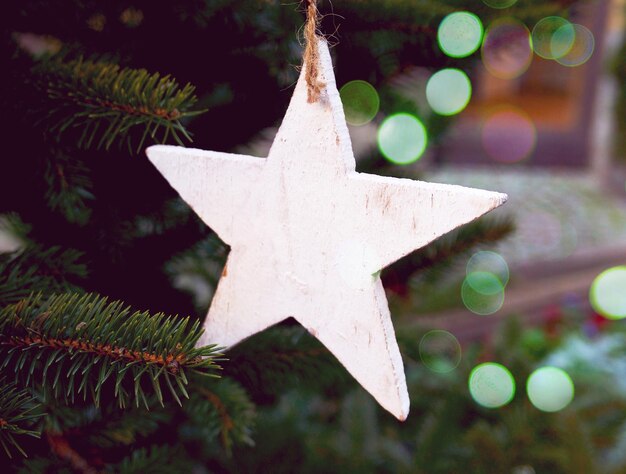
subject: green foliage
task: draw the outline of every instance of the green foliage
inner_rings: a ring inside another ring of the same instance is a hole
[[[0,215],[0,233],[5,235],[16,242],[17,246],[21,248],[31,242],[28,236],[32,229],[32,226],[24,222],[21,218],[18,213],[12,212],[6,214]]]
[[[91,210],[86,202],[94,199],[92,192],[93,184],[90,175],[90,170],[79,160],[71,158],[60,150],[54,150],[46,164],[45,178],[47,183],[45,198],[49,207],[54,211],[59,211],[70,222],[85,226],[91,214]]]
[[[154,433],[162,426],[170,422],[173,415],[172,407],[154,407],[148,410],[143,407],[133,407],[129,409],[121,410],[114,404],[103,406],[85,405],[67,406],[50,402],[46,404],[49,413],[45,420],[45,430],[54,433],[70,433],[75,436],[79,436],[91,446],[96,446],[102,448],[109,448],[122,445],[133,445],[141,439]],[[151,396],[149,400],[149,405],[155,405]]]
[[[26,390],[21,390],[14,383],[9,383],[4,379],[0,379],[0,444],[8,456],[12,458],[12,450],[16,448],[24,457],[26,454],[16,439],[22,436],[29,436],[38,438],[41,435],[39,430],[32,429],[33,424],[36,420],[44,415],[39,404]]]
[[[64,438],[55,437],[53,443],[57,443],[58,452],[56,457],[38,457],[24,461],[17,472],[21,474],[43,474],[48,473],[71,474],[79,472],[87,474],[104,473],[127,474],[157,474],[188,473],[193,471],[194,465],[193,461],[183,449],[164,445],[154,445],[149,448],[142,447],[132,450],[128,456],[124,457],[121,461],[108,463],[104,467],[101,460],[84,459]]]
[[[410,256],[391,266],[387,271],[390,277],[402,281],[406,281],[414,276],[417,282],[433,283],[437,281],[454,263],[478,248],[492,245],[512,234],[515,228],[511,217],[493,219],[495,218],[484,217],[452,231],[437,239],[428,245],[414,252]]]
[[[183,146],[183,138],[191,141],[190,135],[181,121],[202,112],[190,110],[197,99],[192,85],[188,84],[181,88],[173,78],[141,69],[122,68],[117,64],[102,60],[87,60],[82,58],[70,60],[61,55],[41,61],[34,69],[37,85],[44,91],[51,102],[46,119],[47,131],[59,140],[63,133],[71,129],[81,131],[77,145],[82,148],[108,148],[115,142],[126,143],[129,150],[141,150],[148,136],[155,142],[166,142],[170,136],[179,144]],[[137,129],[143,130],[139,140],[131,132]]]
[[[35,245],[31,245],[25,250],[0,255],[0,307],[18,302],[33,292],[44,292],[48,294],[67,291],[79,292],[80,290],[76,283],[80,283],[87,275],[87,268],[83,260],[83,253],[73,249],[63,249],[57,246],[45,248]]]
[[[90,426],[87,431],[89,434],[89,441],[91,445],[105,447],[105,448],[120,445],[131,446],[141,438],[145,438],[154,433],[164,424],[172,418],[172,410],[167,411],[163,409],[154,409],[148,410],[138,408],[121,412],[117,410],[110,410],[102,415],[95,425]]]
[[[209,304],[222,272],[227,256],[227,246],[220,240],[216,234],[211,234],[188,249],[174,256],[165,266],[165,270],[172,280],[173,285],[192,294],[195,307],[203,312]]]
[[[230,349],[227,355],[229,362],[225,367],[225,374],[237,380],[249,389],[256,402],[271,400],[284,391],[295,386],[318,389],[325,386],[332,386],[336,389],[342,389],[353,384],[344,369],[327,349],[316,339],[309,335],[305,329],[299,326],[276,326],[252,337]]]
[[[193,468],[193,463],[183,450],[164,445],[165,446],[153,446],[149,449],[143,448],[134,451],[118,465],[113,469],[105,472],[114,472],[118,474],[170,474],[174,472],[191,472]]]
[[[309,450],[328,453],[324,459],[314,459],[312,455],[309,461],[312,472],[316,469],[323,470],[325,465],[331,464],[346,472],[374,473],[395,472],[410,472],[412,466],[411,451],[391,437],[387,437],[386,433],[382,430],[378,411],[368,394],[359,389],[349,393],[341,400],[337,416],[337,429],[314,438],[309,438]]]
[[[210,446],[218,437],[226,451],[230,453],[234,444],[242,444],[253,445],[252,434],[256,412],[254,404],[251,402],[245,389],[235,381],[227,378],[223,378],[217,381],[203,380],[193,380],[190,400],[182,407],[188,416],[188,420],[181,428],[181,434],[186,438],[198,440],[205,444]]]
[[[53,472],[56,474],[74,474],[74,471],[68,467],[63,465],[61,462],[51,457],[36,456],[25,460],[22,463],[16,471],[20,474],[45,474]]]
[[[169,230],[182,226],[192,220],[195,216],[189,207],[179,196],[175,198],[165,201],[159,209],[149,214],[136,215],[132,224],[132,229],[129,233],[132,238],[140,238],[149,236],[165,234]],[[199,227],[205,225],[196,217]]]
[[[56,474],[73,474],[76,472],[71,469],[60,461],[51,456],[37,456],[27,459],[25,459],[16,471],[20,474],[45,474],[53,472]]]
[[[260,466],[277,465],[277,472],[361,472],[365,473],[410,472],[433,474],[455,472],[487,473],[524,472],[531,467],[537,472],[569,473],[598,472],[624,472],[624,456],[612,442],[623,433],[626,391],[598,390],[598,386],[608,385],[612,377],[598,378],[606,369],[609,348],[617,362],[626,346],[622,339],[617,353],[613,336],[602,336],[595,340],[582,339],[587,346],[580,358],[588,361],[584,373],[595,377],[584,378],[572,367],[567,368],[576,385],[576,398],[572,404],[559,413],[545,413],[532,406],[524,392],[526,377],[538,366],[558,362],[542,354],[570,346],[569,339],[544,339],[542,351],[536,344],[527,345],[526,331],[516,320],[509,320],[501,329],[495,345],[490,347],[487,360],[501,362],[511,369],[516,381],[517,394],[509,405],[496,409],[483,409],[471,399],[467,387],[468,374],[475,365],[486,360],[478,346],[466,347],[461,364],[455,371],[444,374],[430,372],[418,361],[407,359],[405,363],[411,400],[411,414],[406,422],[399,424],[377,407],[376,402],[359,388],[341,396],[297,390],[286,391],[275,404],[260,409],[257,438],[264,441],[253,449],[240,446],[226,468],[227,472],[257,472]],[[598,351],[606,353],[596,359],[585,354]],[[603,341],[607,337],[613,342],[608,345]],[[580,346],[571,349],[580,352]]]
[[[515,229],[512,218],[506,217],[504,218],[482,218],[456,229],[436,240],[429,245],[418,250],[412,254],[412,261],[417,271],[424,271],[437,265],[437,270],[450,265],[455,259],[467,255],[480,246],[486,247],[494,244],[512,234]]]
[[[163,387],[180,404],[180,395],[188,397],[185,386],[188,382],[186,371],[214,376],[218,367],[214,361],[218,354],[215,346],[194,347],[202,333],[198,321],[189,327],[189,318],[166,317],[162,314],[151,315],[146,312],[133,312],[119,302],[109,303],[106,298],[95,295],[60,294],[46,299],[38,293],[0,311],[2,369],[6,371],[14,370],[16,380],[28,386],[44,386],[57,398],[74,403],[79,394],[84,400],[88,398],[98,406],[106,381],[114,387],[113,394],[121,408],[133,401],[138,407],[140,402],[149,407],[146,390],[152,390],[163,405]]]

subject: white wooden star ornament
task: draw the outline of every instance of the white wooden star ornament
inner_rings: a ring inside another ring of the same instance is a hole
[[[214,343],[228,347],[289,317],[294,317],[327,347],[366,390],[386,409],[402,421],[409,413],[409,400],[403,366],[379,272],[383,268],[453,229],[474,219],[504,203],[507,195],[481,190],[355,172],[355,160],[326,40],[319,38],[319,78],[324,87],[317,102],[308,104],[304,66],[284,119],[267,158],[158,145],[147,148],[149,159],[203,220],[231,249],[204,325],[205,332],[199,344]]]

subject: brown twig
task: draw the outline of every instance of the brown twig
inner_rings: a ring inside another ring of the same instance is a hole
[[[216,409],[222,421],[222,425],[223,429],[221,431],[223,445],[228,446],[228,432],[234,428],[234,422],[228,412],[227,408],[219,397],[211,391],[202,387],[196,387],[199,393],[203,395]]]
[[[173,374],[178,373],[181,365],[188,361],[183,354],[162,356],[147,352],[137,351],[132,351],[125,348],[112,346],[107,344],[95,343],[80,340],[49,338],[38,336],[12,336],[12,337],[0,339],[0,345],[5,345],[23,347],[35,345],[56,349],[74,350],[107,357],[117,360],[125,360],[129,362],[142,362],[165,366],[168,371]]]
[[[158,107],[151,109],[143,105],[138,107],[126,104],[121,104],[108,100],[99,98],[93,99],[84,97],[74,99],[74,102],[80,105],[84,105],[96,107],[101,107],[125,113],[129,115],[154,116],[170,121],[178,120],[181,116],[181,114],[179,110],[175,108],[171,111]]]
[[[53,434],[48,432],[46,437],[52,451],[57,456],[70,464],[75,471],[84,474],[98,474],[99,471],[90,465],[88,461],[83,458],[75,449],[73,449],[68,440],[62,434]]]

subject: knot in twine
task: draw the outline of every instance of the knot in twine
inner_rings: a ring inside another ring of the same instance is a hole
[[[319,98],[322,88],[326,85],[318,80],[319,70],[319,61],[318,38],[317,32],[319,21],[319,13],[317,7],[317,0],[307,0],[308,4],[306,13],[307,19],[305,27],[305,36],[306,46],[304,54],[304,63],[306,67],[306,81],[308,86],[307,93],[307,99],[308,103],[315,103]]]

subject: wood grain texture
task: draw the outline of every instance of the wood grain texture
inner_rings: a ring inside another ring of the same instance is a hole
[[[326,41],[320,40],[320,79],[325,85],[319,100],[311,104],[307,102],[306,70],[302,72],[283,122],[267,159],[170,146],[151,146],[147,151],[150,160],[197,213],[232,249],[205,322],[205,332],[199,344],[215,343],[228,347],[289,317],[294,317],[327,347],[356,379],[384,407],[402,421],[408,416],[409,402],[403,366],[379,272],[384,267],[447,232],[478,217],[505,202],[506,195],[474,189],[359,173],[355,172],[355,161]]]

